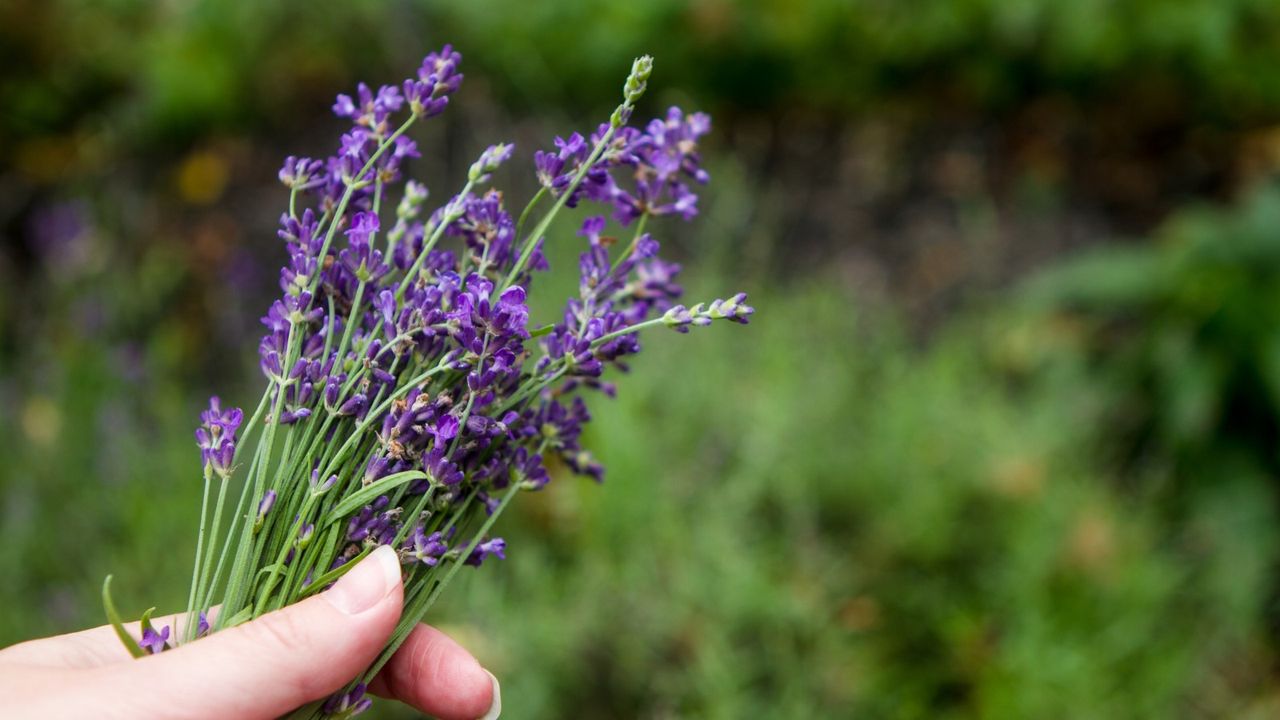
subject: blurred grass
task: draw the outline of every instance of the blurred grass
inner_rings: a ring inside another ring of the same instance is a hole
[[[612,403],[597,397],[590,441],[610,470],[603,487],[565,476],[543,493],[525,497],[502,529],[512,543],[509,561],[466,576],[435,616],[502,678],[508,717],[1185,717],[1243,711],[1255,698],[1211,691],[1220,678],[1219,664],[1266,652],[1253,642],[1275,546],[1274,488],[1256,473],[1228,478],[1198,505],[1184,529],[1171,525],[1143,497],[1116,488],[1093,459],[1089,430],[1052,386],[1013,391],[989,359],[1014,330],[998,313],[976,312],[921,348],[904,337],[891,318],[863,316],[850,292],[829,281],[812,281],[756,297],[760,313],[749,328],[717,327],[686,337],[656,334]],[[118,597],[133,613],[152,603],[171,608],[181,604],[198,491],[189,439],[190,395],[160,393],[137,399],[93,354],[78,351],[61,360],[52,396],[28,400],[21,420],[19,461],[5,473],[0,643],[100,622],[96,593],[103,573],[116,571]],[[103,423],[116,423],[110,448],[94,443]]]

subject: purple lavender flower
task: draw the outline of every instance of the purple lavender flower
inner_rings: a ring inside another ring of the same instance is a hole
[[[592,146],[587,143],[581,134],[574,132],[567,138],[555,137],[556,152],[536,151],[534,157],[537,179],[542,186],[556,196],[563,194],[571,184],[573,179],[590,156]],[[585,171],[583,184],[577,187],[565,202],[567,207],[575,207],[583,193],[599,194],[599,190],[593,192],[589,189],[607,182],[607,159],[602,157]]]
[[[365,683],[356,684],[349,692],[335,694],[325,701],[321,709],[322,714],[328,717],[345,719],[359,714],[369,709],[372,705],[371,699],[365,697],[366,689]]]
[[[306,190],[316,182],[322,182],[325,163],[310,158],[289,156],[284,162],[278,174],[279,179],[284,186],[296,190]]]
[[[394,538],[399,528],[396,520],[401,511],[397,508],[387,509],[390,503],[390,498],[384,494],[373,503],[366,506],[348,522],[347,540],[354,543],[366,542],[373,544],[387,544]]]
[[[390,86],[382,86],[375,95],[365,83],[359,83],[357,90],[357,98],[353,100],[350,96],[343,94],[338,95],[332,111],[339,117],[348,118],[358,125],[374,129],[380,128],[391,114],[400,110],[404,100],[397,88]]]
[[[422,465],[423,469],[430,477],[432,481],[447,486],[458,485],[464,478],[464,474],[460,468],[449,459],[442,448],[436,447],[423,456]]]
[[[495,556],[501,559],[506,559],[505,553],[506,543],[504,539],[500,538],[494,538],[484,542],[477,543],[467,556],[464,562],[468,565],[479,567],[487,557]]]
[[[161,653],[168,648],[168,642],[170,635],[170,628],[165,626],[158,632],[151,627],[144,628],[139,645],[153,655]]]
[[[243,413],[238,407],[223,411],[218,396],[210,397],[209,409],[201,413],[202,426],[196,430],[197,444],[201,452],[202,464],[221,476],[226,476],[230,471],[235,456],[236,444],[236,434],[243,419]]]
[[[515,223],[503,207],[502,194],[496,191],[490,191],[482,196],[469,195],[462,199],[460,215],[444,229],[447,235],[463,239],[473,261],[478,267],[478,272],[482,274],[491,269],[506,271],[514,261]],[[433,223],[443,220],[443,209],[433,217]]]
[[[427,56],[417,74],[417,78],[404,81],[403,88],[405,97],[409,103],[411,111],[418,116],[429,117],[440,114],[447,106],[450,94],[457,91],[464,76],[456,71],[462,56],[453,50],[450,45],[446,45],[438,52],[432,53]]]
[[[437,565],[448,550],[448,546],[443,539],[443,533],[436,531],[428,535],[420,524],[406,540],[400,554],[403,562],[407,564],[415,562],[421,563],[429,567]]]
[[[710,175],[702,168],[698,148],[699,139],[710,131],[710,117],[703,113],[694,113],[686,116],[679,108],[671,107],[665,118],[651,120],[644,133],[631,136],[630,142],[618,148],[613,166],[619,169],[586,188],[592,200],[613,205],[615,218],[626,226],[643,215],[658,216],[675,214],[687,221],[696,216],[698,198],[688,183],[707,184]],[[630,178],[625,178],[623,167],[631,167]],[[593,136],[593,142],[603,136],[603,128]],[[619,180],[629,180],[630,189]]]

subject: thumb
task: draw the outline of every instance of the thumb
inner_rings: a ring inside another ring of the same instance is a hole
[[[324,593],[188,645],[132,662],[103,668],[99,680],[105,687],[100,691],[120,700],[121,717],[187,718],[200,717],[273,718],[336,691],[369,666],[389,638],[401,613],[403,594],[398,557],[389,546],[380,546]]]

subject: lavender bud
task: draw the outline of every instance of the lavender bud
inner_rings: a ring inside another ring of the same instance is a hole
[[[653,60],[651,56],[645,55],[635,60],[630,73],[624,85],[624,103],[615,110],[610,120],[610,124],[614,127],[620,127],[626,124],[629,119],[631,111],[647,89],[647,83],[653,68]]]
[[[314,531],[314,524],[304,523],[299,529],[297,544],[297,548],[301,550],[306,548],[310,544]]]
[[[313,471],[309,480],[309,484],[313,493],[319,495],[327,491],[335,485],[338,479],[337,475],[330,475],[327,479],[322,482],[319,479],[319,467]]]
[[[514,148],[514,144],[507,144],[499,143],[486,149],[470,168],[468,179],[474,183],[482,183],[488,180],[491,173],[495,171],[507,160],[511,157]]]
[[[429,191],[426,186],[413,180],[407,180],[405,186],[403,195],[397,207],[397,217],[406,220],[412,220],[419,216],[422,206],[429,195]]]
[[[268,490],[260,502],[257,511],[254,527],[254,533],[258,532],[262,526],[266,516],[270,511],[275,503],[277,494],[274,490]]]
[[[367,403],[367,396],[361,393],[357,393],[347,400],[337,409],[336,414],[343,416],[351,416],[359,414],[365,407]]]

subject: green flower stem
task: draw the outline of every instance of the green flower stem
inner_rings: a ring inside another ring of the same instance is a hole
[[[555,203],[524,240],[520,256],[501,285],[494,289],[495,294],[499,294],[514,283],[515,279],[524,269],[537,246],[539,238],[545,233],[558,213],[579,186],[590,169],[603,153],[605,148],[616,132],[617,126],[611,125],[603,137],[597,142],[587,160],[579,167],[570,184],[557,198]]]
[[[342,338],[339,344],[337,358],[340,363],[345,356],[346,351],[350,341],[356,321],[357,313],[359,312],[366,286],[366,281],[359,281],[353,303],[348,315],[346,326],[344,329]]]
[[[251,573],[254,566],[248,564],[251,554],[256,555],[256,544],[253,535],[254,523],[247,514],[254,511],[250,508],[244,508],[246,513],[245,524],[230,573],[224,606],[217,619],[218,627],[222,626],[223,619],[232,617],[240,611],[243,600],[244,587],[247,580],[246,573]],[[264,429],[262,438],[255,450],[254,474],[245,481],[253,487],[250,501],[261,498],[265,489],[266,466],[271,461],[275,432],[278,427],[284,403],[285,378],[276,378],[273,383],[275,391],[275,400],[270,423]],[[286,374],[291,365],[295,342],[298,338],[297,323],[291,323],[286,346],[286,357],[290,361],[281,368]]]
[[[365,176],[385,151],[393,144],[396,139],[409,129],[418,118],[416,114],[410,114],[406,121],[396,129],[393,133],[380,143],[378,147],[356,176],[355,181],[346,183],[346,187],[327,229],[326,236],[318,256],[322,260],[326,257],[340,221],[361,178]],[[320,279],[318,272],[308,285],[308,292],[314,293]]]
[[[591,343],[592,348],[598,347],[607,342],[618,337],[636,332],[648,328],[664,324],[665,321],[662,315],[615,331],[602,336]]]
[[[521,233],[527,219],[531,212],[549,192],[547,186],[541,186],[522,211],[517,222],[515,229],[515,238],[522,237]]]
[[[458,571],[464,564],[465,557],[459,555],[442,579],[422,601],[415,597],[413,602],[406,604],[400,620],[388,644],[371,667],[361,677],[361,681],[367,683],[381,670],[403,643],[411,631],[415,628],[438,597],[453,579]],[[466,547],[468,552],[491,528],[520,489],[519,484],[513,484],[507,492],[493,514],[486,519],[473,539]]]
[[[611,265],[610,272],[614,270],[629,258],[635,251],[639,240],[643,233],[645,227],[650,216],[649,212],[646,211],[640,215],[636,225],[632,240],[624,251]]]
[[[202,580],[201,576],[204,568],[202,562],[207,520],[208,503],[211,486],[211,463],[206,463],[203,480],[203,488],[197,544],[193,566],[192,578],[186,612],[187,619],[188,641],[193,637],[190,620],[194,616],[196,600],[199,594],[199,587]],[[223,481],[225,488],[225,477]]]
[[[448,368],[447,364],[440,364],[412,379],[401,387],[379,405],[370,409],[365,418],[353,431],[339,449],[334,459],[329,462],[324,471],[319,475],[323,478],[331,475],[336,463],[346,458],[352,444],[363,438],[365,432],[380,415],[389,407],[392,402],[408,393],[411,389],[426,379]]]
[[[409,285],[417,278],[422,266],[430,252],[439,241],[448,225],[462,215],[460,198],[465,198],[476,184],[469,180],[464,186],[460,193],[453,198],[445,207],[446,211],[438,224],[434,226],[421,251],[411,267],[407,270],[398,287],[395,295],[397,300],[402,298]],[[375,330],[374,335],[380,330],[381,322]]]
[[[232,523],[224,540],[222,549],[219,555],[218,563],[209,583],[199,607],[204,608],[211,606],[214,592],[220,582],[227,557],[231,555],[231,547],[237,536],[236,530],[246,504],[251,486],[247,481],[242,486],[240,497],[237,503],[236,511],[232,516]],[[255,453],[254,463],[249,470],[250,477],[256,470],[256,463],[259,458]]]
[[[195,597],[202,598],[217,579],[210,574],[213,570],[213,550],[221,529],[221,521],[230,477],[225,475],[220,478],[220,485],[210,535],[210,540],[203,559],[199,563],[201,568],[200,581]],[[195,613],[203,608],[193,607],[188,616],[188,640],[194,639],[197,625],[194,621],[196,618]]]
[[[310,508],[315,504],[316,494],[308,493],[296,520],[287,525],[288,529],[278,543],[277,558],[268,575],[261,585],[261,590],[256,593],[258,597],[254,612],[254,617],[260,615],[266,607],[273,591],[276,579],[288,553],[292,546],[302,525],[309,516]],[[296,557],[292,567],[297,568]]]
[[[290,604],[297,601],[300,590],[299,586],[316,567],[324,567],[327,563],[332,561],[332,555],[321,563],[321,558],[332,552],[337,539],[336,534],[339,530],[339,526],[334,525],[323,538],[322,545],[316,545],[320,535],[313,535],[312,540],[306,549],[311,552],[300,552],[297,573],[286,579],[284,590],[284,604]]]
[[[541,380],[530,384],[510,397],[498,410],[496,414],[500,415],[524,402],[564,376],[567,372],[563,359],[554,362],[550,367],[560,366],[550,375]]]

